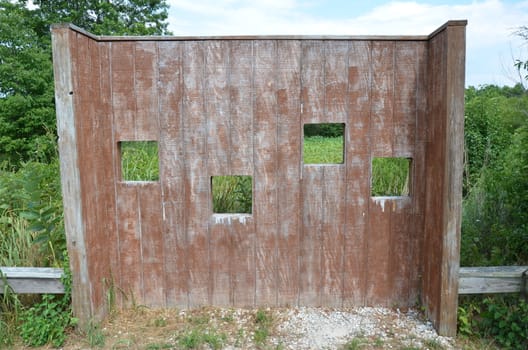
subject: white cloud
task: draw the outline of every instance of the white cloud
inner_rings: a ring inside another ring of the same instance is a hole
[[[293,0],[273,0],[255,1],[233,0],[169,0],[170,8],[169,29],[177,35],[361,35],[427,35],[449,19],[468,19],[467,46],[468,73],[473,74],[471,70],[486,61],[493,61],[496,66],[508,66],[511,60],[510,49],[516,50],[521,44],[521,40],[512,35],[516,27],[528,24],[528,1],[507,2],[496,0],[473,1],[467,4],[449,5],[440,5],[415,1],[391,1],[373,8],[365,14],[347,17],[340,13],[340,6],[334,5],[335,9],[332,14],[332,8],[327,8],[324,15],[311,12],[312,5],[318,1],[304,2]],[[481,81],[484,72],[475,75]],[[326,6],[333,6],[328,1]]]

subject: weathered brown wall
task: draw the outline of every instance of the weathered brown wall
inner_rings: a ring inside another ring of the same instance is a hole
[[[452,310],[454,285],[452,265],[458,267],[459,206],[457,193],[458,169],[449,162],[459,161],[456,147],[447,149],[452,142],[459,142],[460,133],[450,134],[449,118],[462,119],[460,108],[452,112],[451,103],[463,103],[463,62],[449,60],[450,55],[464,58],[464,22],[450,22],[431,37],[379,38],[126,38],[94,37],[72,26],[56,26],[53,31],[61,162],[68,244],[74,275],[74,307],[81,318],[105,313],[105,294],[112,283],[141,305],[195,307],[202,305],[237,306],[294,306],[413,305],[421,297],[435,323],[446,335],[453,332]],[[330,165],[302,165],[302,129],[304,123],[345,123],[345,163]],[[253,214],[222,215],[212,213],[210,177],[220,175],[253,175]],[[159,142],[160,180],[156,182],[121,182],[118,142],[154,140]],[[370,196],[371,159],[375,157],[412,157],[411,196],[383,198]]]

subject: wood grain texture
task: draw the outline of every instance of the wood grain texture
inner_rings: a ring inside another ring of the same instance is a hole
[[[345,195],[345,215],[343,283],[343,305],[347,306],[358,305],[365,305],[365,300],[367,280],[367,261],[369,226],[369,209],[368,211],[370,192],[370,124],[372,69],[371,64],[371,45],[367,42],[350,42],[348,50],[347,79],[347,123],[345,127],[345,162],[346,166]]]
[[[233,306],[354,306],[359,305],[412,306],[421,295],[429,316],[443,333],[451,334],[456,304],[460,215],[460,177],[463,95],[464,22],[450,22],[429,37],[405,41],[397,38],[308,37],[158,39],[148,40],[94,37],[75,28],[58,26],[54,33],[59,135],[65,201],[76,210],[64,210],[72,265],[77,275],[74,305],[84,316],[104,311],[105,278],[145,305],[193,308],[204,305]],[[303,165],[303,127],[309,123],[345,123],[343,164]],[[373,157],[410,157],[411,195],[392,198],[371,197],[371,163]],[[122,182],[119,141],[158,141],[160,180],[153,182]],[[213,214],[211,176],[250,175],[253,181],[253,206],[250,214]]]
[[[278,108],[277,155],[278,207],[278,239],[277,244],[278,306],[297,305],[299,289],[299,245],[301,222],[300,203],[301,149],[302,145],[300,124],[301,54],[301,41],[282,41],[277,43],[278,62],[276,87]]]
[[[166,305],[172,307],[189,307],[189,269],[187,256],[188,248],[185,211],[187,190],[185,186],[186,180],[184,132],[183,100],[183,44],[178,42],[158,43],[158,54],[159,60],[158,67],[159,113],[160,133],[159,155],[160,161],[160,178],[163,201],[163,246],[166,293]]]
[[[277,227],[278,205],[277,164],[276,154],[277,150],[277,106],[276,85],[277,53],[277,43],[273,41],[259,41],[254,43],[254,130],[255,134],[254,149],[254,211],[256,230],[255,252],[256,266],[256,303],[260,305],[277,305],[277,282],[278,278],[277,269]]]

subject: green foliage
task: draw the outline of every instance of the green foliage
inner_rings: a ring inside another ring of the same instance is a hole
[[[159,165],[158,146],[156,141],[127,141],[125,142],[120,142],[122,171],[122,179],[126,181],[159,181]]]
[[[264,345],[266,342],[270,334],[272,323],[272,318],[270,314],[262,309],[258,309],[255,315],[255,320],[256,328],[254,331],[253,339],[256,345]]]
[[[20,334],[25,344],[31,346],[41,346],[47,344],[51,344],[56,347],[62,346],[66,338],[66,330],[76,324],[76,319],[72,317],[71,304],[71,274],[67,264],[66,264],[62,281],[65,291],[64,295],[54,295],[46,294],[42,296],[42,301],[34,304],[29,308],[22,311],[21,317],[22,323],[20,329]]]
[[[227,335],[224,333],[219,333],[214,330],[193,329],[183,334],[178,337],[178,343],[182,348],[187,349],[194,349],[201,348],[203,344],[207,344],[210,348],[215,349],[221,349],[225,343],[227,339]]]
[[[99,35],[157,35],[170,34],[167,30],[168,5],[165,0],[113,0],[109,1],[91,0],[79,0],[75,1],[61,0],[33,0],[33,4],[37,6],[33,13],[45,24],[62,23],[72,23],[86,30]],[[24,0],[20,2],[28,2]]]
[[[5,160],[16,161],[20,159],[37,159],[47,161],[54,155],[54,139],[50,139],[49,135],[55,134],[55,123],[53,81],[50,45],[44,45],[39,36],[34,30],[30,12],[24,7],[5,0],[0,0],[0,161]]]
[[[68,1],[64,0],[46,1],[32,1],[36,7],[30,9],[26,6],[27,0],[16,1],[0,0],[0,161],[7,160],[16,163],[21,160],[35,160],[46,162],[53,159],[56,141],[54,137],[48,137],[56,134],[53,76],[52,70],[50,25],[54,23],[70,22],[96,34],[133,35],[157,35],[168,34],[167,27],[168,5],[165,0],[118,0],[108,1],[90,0]]]
[[[105,336],[101,329],[101,327],[99,323],[91,321],[90,323],[89,321],[88,327],[86,331],[86,335],[87,341],[89,345],[91,348],[98,347],[103,347],[105,344]]]
[[[510,146],[504,150],[501,159],[496,162],[493,168],[488,168],[482,172],[478,182],[472,189],[470,194],[464,202],[462,228],[461,263],[465,265],[495,265],[528,264],[528,250],[526,244],[528,239],[528,122],[527,125],[517,129],[511,138],[512,140]]]
[[[304,124],[304,137],[312,137],[317,136],[330,138],[343,137],[344,135],[344,124],[340,123],[322,123],[318,124]]]
[[[406,158],[372,158],[372,179],[371,192],[372,196],[404,196],[409,195],[410,160]]]
[[[343,163],[343,156],[344,152],[343,141],[343,135],[339,137],[327,137],[319,136],[305,137],[303,144],[303,160],[304,164],[339,164]]]
[[[211,180],[213,203],[213,213],[252,213],[252,177],[250,176],[236,175],[238,176],[213,176]]]
[[[528,349],[528,303],[522,299],[514,299],[500,298],[485,298],[482,304],[483,309],[481,315],[482,319],[479,323],[479,330],[481,334],[492,337],[500,345],[507,349],[512,349],[517,350]]]
[[[517,295],[503,296],[498,295],[491,297],[487,297],[483,299],[479,297],[465,297],[459,310],[459,334],[467,336],[477,336],[485,338],[491,338],[501,346],[507,349],[528,349],[528,303],[522,299]]]
[[[49,164],[34,162],[22,163],[18,170],[0,169],[0,231],[0,252],[5,252],[0,257],[0,262],[8,266],[60,266],[64,258],[63,253],[66,249],[66,243],[64,231],[62,202],[59,171],[59,162],[56,160]]]

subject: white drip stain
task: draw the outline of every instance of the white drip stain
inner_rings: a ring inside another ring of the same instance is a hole
[[[251,216],[250,214],[213,214],[213,219],[216,225],[217,224],[231,224],[233,220],[237,220],[240,224],[245,224],[246,222]]]

